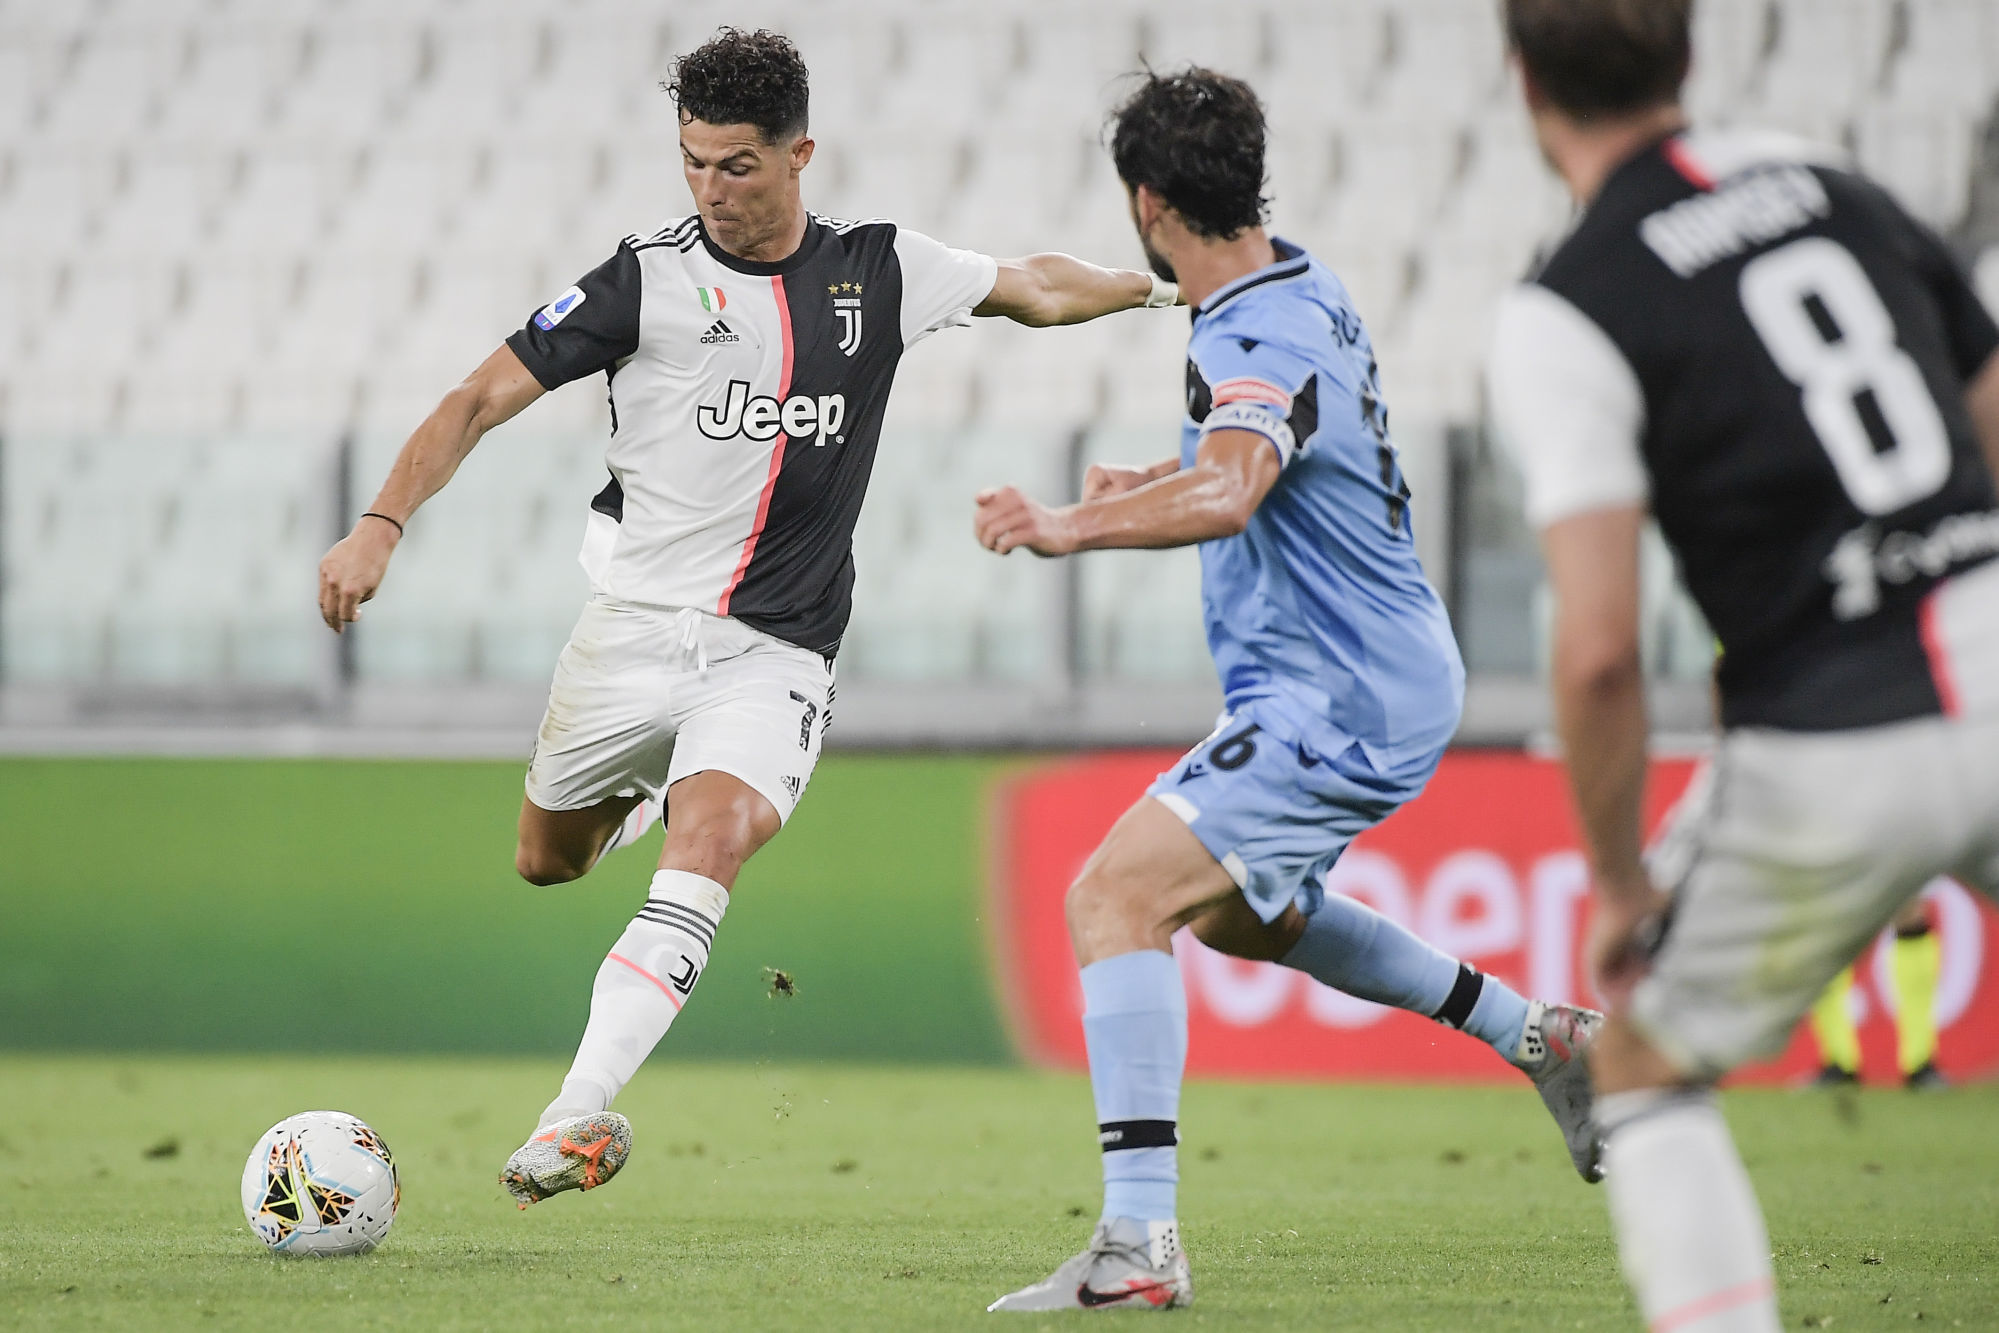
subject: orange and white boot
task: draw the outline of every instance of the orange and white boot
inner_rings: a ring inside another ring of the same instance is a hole
[[[606,1182],[620,1170],[630,1153],[632,1139],[629,1121],[619,1113],[607,1111],[560,1120],[541,1128],[509,1158],[499,1180],[523,1209],[556,1193],[574,1189],[590,1190]]]

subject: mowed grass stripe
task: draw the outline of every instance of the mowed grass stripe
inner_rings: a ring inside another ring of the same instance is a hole
[[[522,764],[428,762],[1,759],[0,773],[0,1048],[567,1053],[581,1033],[595,969],[645,897],[661,839],[657,830],[572,885],[535,889],[512,872]],[[1010,1057],[995,1009],[983,925],[984,797],[1003,763],[985,758],[837,756],[826,758],[791,824],[744,871],[700,988],[671,1038],[678,1054],[1003,1062]],[[798,981],[801,1003],[780,1010],[767,1003],[764,967],[781,967]]]
[[[992,1326],[981,1307],[1001,1291],[1036,1278],[1080,1245],[1098,1206],[1088,1087],[1082,1079],[1020,1070],[662,1062],[644,1069],[619,1103],[636,1124],[635,1157],[611,1186],[516,1212],[494,1178],[562,1069],[554,1060],[63,1056],[0,1055],[0,1327],[199,1327],[927,1329]],[[1629,1329],[1637,1325],[1617,1272],[1600,1193],[1574,1180],[1557,1137],[1528,1089],[1195,1084],[1186,1093],[1183,1208],[1199,1298],[1181,1325],[1249,1329]],[[1726,1104],[1769,1208],[1788,1325],[1831,1319],[1831,1328],[1992,1327],[1999,1262],[1999,1146],[1991,1136],[1999,1094],[1970,1088],[1930,1097],[1871,1091],[1847,1100],[1777,1092],[1731,1093]],[[242,1223],[236,1195],[243,1157],[260,1132],[285,1113],[328,1105],[362,1114],[391,1142],[405,1171],[405,1212],[384,1248],[361,1261],[293,1262],[267,1256]]]

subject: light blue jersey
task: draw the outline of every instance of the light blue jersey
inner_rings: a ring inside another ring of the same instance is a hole
[[[1218,429],[1251,430],[1271,440],[1285,469],[1240,535],[1201,544],[1206,634],[1230,711],[1259,700],[1319,753],[1331,758],[1357,742],[1374,768],[1385,774],[1433,761],[1457,729],[1465,674],[1445,609],[1423,572],[1414,547],[1407,491],[1389,435],[1370,339],[1342,284],[1329,269],[1291,245],[1276,240],[1278,261],[1211,294],[1195,313],[1187,371],[1189,414],[1183,425],[1182,465],[1191,467],[1203,436]]]
[[[1406,487],[1389,436],[1370,340],[1340,281],[1294,246],[1276,240],[1277,261],[1215,292],[1195,313],[1187,370],[1189,415],[1183,429],[1182,466],[1192,466],[1203,437],[1222,428],[1250,431],[1272,442],[1284,469],[1241,534],[1201,545],[1205,629],[1228,708],[1216,732],[1155,782],[1149,793],[1182,818],[1267,921],[1295,902],[1308,915],[1321,905],[1325,875],[1352,839],[1422,791],[1459,724],[1464,671],[1444,608],[1423,574],[1414,547]]]

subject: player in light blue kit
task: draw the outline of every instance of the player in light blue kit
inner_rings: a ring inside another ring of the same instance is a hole
[[[1057,556],[1095,548],[1200,545],[1205,628],[1227,701],[1222,723],[1121,818],[1070,889],[1066,912],[1084,986],[1086,1035],[1104,1164],[1105,1207],[1089,1247],[1041,1282],[996,1301],[993,1310],[1164,1308],[1189,1303],[1193,1290],[1176,1223],[1177,1111],[1187,1045],[1186,1003],[1170,937],[1182,925],[1222,952],[1289,965],[1349,994],[1422,1013],[1483,1040],[1535,1081],[1585,1179],[1599,1178],[1584,1050],[1600,1019],[1589,1010],[1530,1002],[1351,899],[1323,893],[1323,879],[1349,841],[1422,791],[1459,723],[1464,673],[1445,611],[1416,558],[1408,506],[1367,333],[1340,282],[1322,263],[1263,230],[1264,114],[1248,86],[1206,69],[1170,75],[1147,74],[1112,119],[1112,153],[1149,261],[1195,306],[1188,364],[1188,410],[1179,457],[1149,468],[1092,467],[1081,504],[1050,509],[1007,487],[978,497],[976,534],[989,550]]]

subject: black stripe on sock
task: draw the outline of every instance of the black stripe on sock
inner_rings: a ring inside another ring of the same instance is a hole
[[[1449,995],[1441,1006],[1432,1016],[1437,1022],[1462,1031],[1478,1000],[1484,986],[1484,975],[1461,961],[1457,978]]]
[[[679,903],[664,900],[650,899],[642,906],[641,912],[676,917],[696,925],[712,933],[717,927],[718,921],[696,910]]]
[[[643,909],[637,915],[638,920],[675,930],[700,942],[704,948],[712,948],[713,932],[707,927],[682,916]]]
[[[711,947],[717,923],[697,912],[677,904],[658,900],[650,900],[636,913],[639,919],[681,930],[700,939],[705,946]]]
[[[1099,1127],[1099,1141],[1102,1151],[1108,1152],[1143,1148],[1172,1147],[1177,1145],[1177,1130],[1175,1120],[1127,1120],[1101,1123]]]

